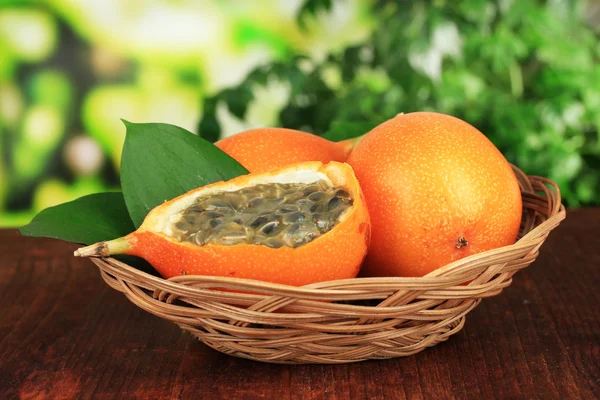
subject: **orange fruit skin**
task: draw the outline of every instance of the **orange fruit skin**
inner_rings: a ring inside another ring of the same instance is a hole
[[[521,196],[518,182],[509,164],[496,147],[478,130],[462,120],[446,115],[428,112],[418,112],[396,116],[376,127],[366,135],[349,156],[348,163],[353,167],[367,201],[372,224],[372,240],[361,275],[374,276],[422,276],[449,263],[469,255],[514,243],[520,227],[522,208]],[[457,249],[457,241],[462,237],[468,241],[466,246]]]
[[[246,175],[235,178],[225,183],[246,186],[249,180],[260,175],[278,174],[286,171],[311,169],[325,173],[331,180],[333,184],[345,187],[354,198],[353,207],[347,217],[328,232],[320,236],[311,242],[296,248],[284,247],[276,249],[261,245],[240,244],[236,245],[210,244],[199,246],[169,238],[166,234],[149,231],[146,227],[159,214],[174,201],[199,189],[196,189],[153,209],[139,229],[127,238],[132,247],[126,254],[141,256],[152,264],[163,277],[168,278],[184,274],[193,275],[226,276],[253,279],[270,282],[298,286],[324,281],[356,277],[367,250],[370,237],[370,224],[368,212],[360,187],[349,165],[340,163],[332,163],[325,165],[318,162],[309,162],[267,173]],[[205,187],[218,187],[224,183],[220,182]]]
[[[296,130],[281,128],[260,128],[239,133],[216,142],[215,145],[240,163],[250,172],[262,172],[277,169],[289,165],[310,161],[318,161],[325,163],[332,161],[344,162],[352,149],[351,141],[333,142],[312,134]]]

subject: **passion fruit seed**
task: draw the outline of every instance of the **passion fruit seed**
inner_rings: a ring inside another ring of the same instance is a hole
[[[353,200],[347,191],[341,188],[331,186],[328,182],[321,180],[313,183],[264,184],[248,187],[232,192],[222,192],[199,198],[188,208],[170,217],[170,227],[173,237],[180,241],[186,241],[201,246],[211,242],[223,245],[233,245],[242,243],[264,245],[272,248],[289,247],[298,247],[311,241],[332,229],[338,221],[340,215],[353,204]]]
[[[325,198],[326,194],[323,192],[316,192],[316,191],[308,195],[308,199],[314,202],[319,202],[323,200]]]

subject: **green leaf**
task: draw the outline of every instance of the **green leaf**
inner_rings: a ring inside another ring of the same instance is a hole
[[[149,211],[163,202],[174,198],[192,189],[219,181],[225,181],[249,172],[239,163],[212,144],[184,129],[173,125],[158,123],[142,123],[138,124],[124,121],[127,131],[121,162],[121,184],[126,205],[130,216],[136,228],[140,226]]]
[[[99,242],[109,240],[127,235],[135,230],[134,226],[129,216],[122,193],[118,192],[94,194],[82,197],[70,202],[45,209],[35,216],[30,223],[19,228],[19,232],[25,236],[54,238],[70,242],[88,245]],[[142,258],[126,255],[116,255],[115,258],[145,272],[158,276],[158,274],[150,264]]]
[[[29,224],[19,228],[20,233],[25,236],[54,238],[87,245],[102,241],[114,239],[128,234],[135,229],[128,213],[122,193],[117,192],[94,194],[82,197],[73,201],[45,209],[35,216]]]
[[[300,27],[304,30],[307,28],[305,19],[309,16],[316,16],[321,10],[326,11],[330,11],[332,7],[332,0],[305,0],[300,9],[297,16],[297,22]]]
[[[218,100],[215,97],[205,99],[203,112],[202,118],[200,122],[198,127],[200,136],[205,139],[212,143],[213,143],[219,140],[221,133],[221,128],[216,116]]]
[[[242,120],[245,118],[246,111],[250,102],[254,97],[251,89],[249,86],[241,85],[240,87],[234,88],[224,90],[220,95],[221,95],[227,104],[229,110],[233,115]]]
[[[584,161],[590,168],[595,169],[600,171],[600,154],[586,153],[582,153],[582,157]]]

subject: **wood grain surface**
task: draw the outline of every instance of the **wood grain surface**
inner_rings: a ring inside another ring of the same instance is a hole
[[[53,240],[24,238],[11,229],[0,232],[0,398],[66,398],[129,398],[152,399],[164,398],[315,399],[330,398],[351,399],[452,399],[536,398],[545,399],[600,399],[600,209],[570,210],[564,223],[551,234],[535,263],[515,276],[513,284],[498,296],[487,299],[469,315],[464,330],[438,346],[407,358],[342,365],[270,365],[226,356],[210,349],[170,323],[148,314],[127,301],[123,295],[109,288],[100,277],[97,269],[89,260],[73,258],[72,252],[77,246]]]

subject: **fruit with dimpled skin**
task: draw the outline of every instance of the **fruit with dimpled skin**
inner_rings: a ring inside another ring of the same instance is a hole
[[[422,276],[451,262],[476,253],[514,243],[520,227],[522,207],[519,185],[510,165],[496,147],[478,130],[464,121],[451,116],[429,112],[419,112],[399,115],[381,124],[366,134],[349,156],[348,163],[353,167],[366,199],[372,223],[372,240],[361,275],[376,276]]]
[[[296,130],[281,128],[259,128],[239,133],[218,141],[214,144],[239,162],[250,172],[260,172],[277,169],[285,166],[308,161],[319,161],[325,163],[333,161],[344,162],[347,158],[358,139],[351,139],[339,142],[333,142],[312,134]]]

